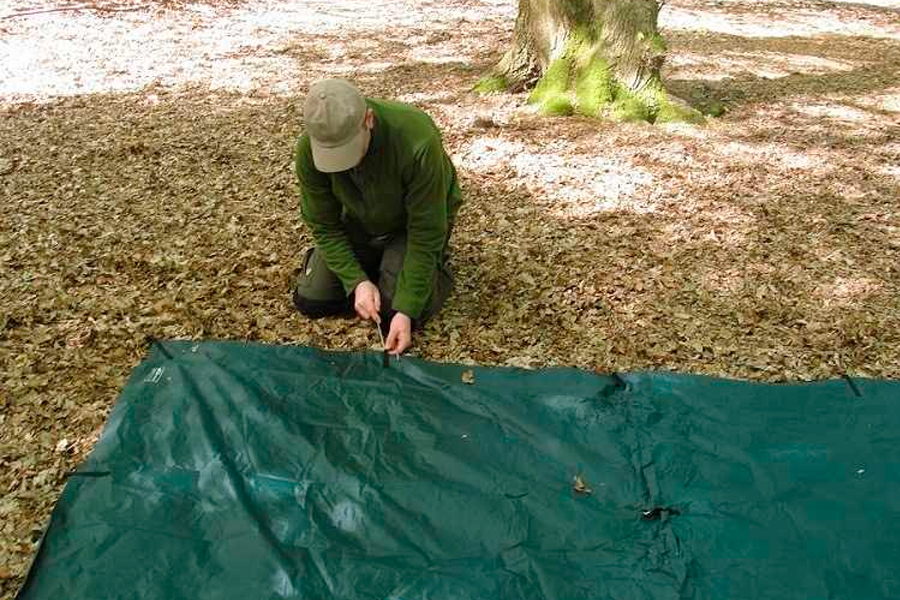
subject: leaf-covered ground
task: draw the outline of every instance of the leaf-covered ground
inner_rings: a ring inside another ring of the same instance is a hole
[[[327,75],[354,78],[367,94],[415,102],[436,117],[461,174],[467,198],[453,241],[458,287],[444,310],[417,339],[414,353],[435,360],[524,366],[569,365],[602,371],[662,369],[773,381],[837,377],[845,374],[897,378],[900,369],[900,0],[859,3],[798,0],[672,0],[660,18],[671,52],[665,75],[672,90],[701,107],[725,106],[726,114],[702,127],[625,125],[536,117],[523,109],[523,95],[471,96],[469,89],[504,50],[515,16],[515,0],[262,0],[254,3],[95,3],[109,11],[76,10],[0,19],[0,598],[13,597],[67,472],[86,456],[121,386],[153,337],[232,338],[357,350],[376,344],[374,329],[351,320],[308,322],[291,309],[288,284],[310,237],[297,218],[298,199],[290,159],[300,122],[300,100],[311,81]],[[12,0],[0,17],[55,5]]]

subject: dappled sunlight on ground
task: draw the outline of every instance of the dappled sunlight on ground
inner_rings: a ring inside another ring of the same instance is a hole
[[[851,278],[839,277],[832,281],[821,284],[817,290],[822,302],[828,307],[837,306],[845,306],[860,302],[864,302],[870,295],[883,289],[883,282],[869,278]]]
[[[448,30],[488,28],[497,31],[496,20],[511,24],[516,7],[490,0],[463,2],[393,0],[387,9],[381,2],[256,0],[235,6],[192,3],[176,10],[149,9],[110,15],[88,11],[44,13],[14,20],[15,33],[4,35],[0,50],[0,99],[30,99],[114,91],[134,91],[154,82],[168,86],[201,84],[215,90],[250,92],[259,90],[296,95],[311,77],[351,73],[357,68],[374,73],[410,59],[438,63],[453,60],[473,60],[483,49],[483,41],[478,36],[459,39],[451,46],[442,43]],[[33,2],[13,0],[5,6],[10,14],[32,8]],[[386,56],[385,45],[404,50],[391,52],[390,60],[371,60],[374,55]]]
[[[833,71],[848,71],[854,69],[854,63],[843,60],[835,60],[802,54],[793,55],[776,52],[731,52],[725,51],[718,54],[712,62],[709,55],[684,53],[675,56],[666,63],[670,69],[677,68],[679,74],[696,76],[711,80],[719,80],[746,73],[759,77],[776,78],[798,73],[824,74]]]
[[[896,165],[892,166],[891,165],[887,165],[880,168],[880,172],[887,176],[895,178],[900,183],[900,165]]]
[[[718,152],[748,166],[758,165],[762,163],[769,165],[778,165],[786,170],[822,168],[827,165],[827,158],[821,154],[795,152],[785,143],[753,143],[724,140]]]
[[[856,108],[838,102],[826,103],[807,103],[795,102],[790,105],[791,109],[799,113],[818,118],[824,118],[834,122],[846,122],[865,123],[871,121],[873,116],[871,112]]]
[[[858,105],[871,110],[878,110],[890,113],[900,113],[900,88],[893,89],[871,94],[866,97],[853,99]],[[900,115],[895,115],[896,118],[900,117]]]
[[[550,205],[551,213],[556,216],[582,218],[604,211],[628,210],[639,213],[653,212],[654,207],[649,196],[650,186],[653,182],[653,176],[645,170],[615,159],[608,158],[602,154],[574,154],[565,142],[534,147],[522,141],[511,141],[498,137],[477,137],[457,155],[459,167],[481,174],[502,173],[507,170],[531,194],[542,204]]]
[[[900,3],[895,1],[807,3],[803,5],[785,0],[746,2],[738,0],[710,0],[694,2],[674,2],[666,5],[660,14],[660,25],[666,29],[721,33],[747,37],[815,36],[825,34],[878,37],[900,39]]]

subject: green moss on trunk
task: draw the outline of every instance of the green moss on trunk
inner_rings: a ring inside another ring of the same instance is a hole
[[[491,75],[481,79],[474,87],[474,91],[480,94],[488,94],[506,91],[509,87],[509,83],[505,77],[501,75]]]
[[[655,122],[678,122],[698,124],[702,123],[704,120],[703,116],[700,112],[689,107],[683,107],[666,99],[660,103],[656,112]]]
[[[646,88],[643,94],[645,102],[650,109],[653,122],[681,122],[697,124],[701,123],[705,120],[700,112],[682,102],[673,100],[660,82],[654,82]]]
[[[608,62],[599,56],[594,55],[585,66],[578,70],[575,86],[575,92],[578,112],[587,116],[594,117],[600,116],[602,108],[613,100],[613,82]]]
[[[552,115],[571,115],[574,109],[569,91],[572,66],[572,59],[566,54],[551,63],[529,97],[528,103],[537,104],[542,113]]]
[[[647,48],[658,54],[664,54],[667,50],[667,45],[663,37],[656,33],[646,35],[642,32],[638,32],[638,41],[645,41]]]
[[[529,97],[529,103],[537,104],[541,113],[555,115],[568,115],[576,111],[591,117],[599,117],[602,106],[612,99],[612,82],[609,65],[594,48],[593,37],[590,31],[577,30],[570,33],[565,50],[562,55],[551,63]]]
[[[646,101],[637,94],[621,87],[616,88],[615,97],[611,106],[611,115],[614,120],[620,122],[631,122],[652,121],[652,113]]]

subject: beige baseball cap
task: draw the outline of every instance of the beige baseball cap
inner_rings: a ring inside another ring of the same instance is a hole
[[[364,97],[356,87],[348,81],[340,79],[325,79],[312,84],[306,99],[304,109],[304,120],[310,140],[314,164],[319,171],[329,173],[345,171],[357,165],[365,154],[368,137],[364,124],[367,106]]]

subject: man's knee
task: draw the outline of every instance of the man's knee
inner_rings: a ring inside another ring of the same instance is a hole
[[[378,286],[381,297],[382,319],[389,319],[393,316],[392,303],[400,273],[403,267],[406,250],[406,236],[401,236],[392,240],[384,249],[379,266],[378,281]]]
[[[386,276],[392,279],[397,279],[404,265],[407,247],[407,239],[405,235],[394,237],[385,247],[380,262],[379,269],[381,276]]]
[[[350,302],[336,276],[328,270],[322,259],[315,250],[311,249],[307,252],[304,263],[294,283],[294,287],[292,292],[293,302],[298,311],[309,318],[317,318],[340,315],[348,312],[350,308]]]
[[[298,311],[305,316],[313,319],[326,317],[343,315],[349,312],[350,303],[347,299],[335,300],[326,300],[310,298],[304,295],[298,288],[293,289],[293,302]]]
[[[382,319],[389,319],[393,316],[394,312],[391,308],[400,274],[403,268],[406,251],[407,241],[406,236],[397,237],[385,248],[380,266],[379,289],[382,296]],[[447,261],[448,256],[445,252],[441,262],[435,270],[433,282],[422,314],[414,322],[414,327],[419,328],[440,310],[450,293],[454,285],[452,272]]]

